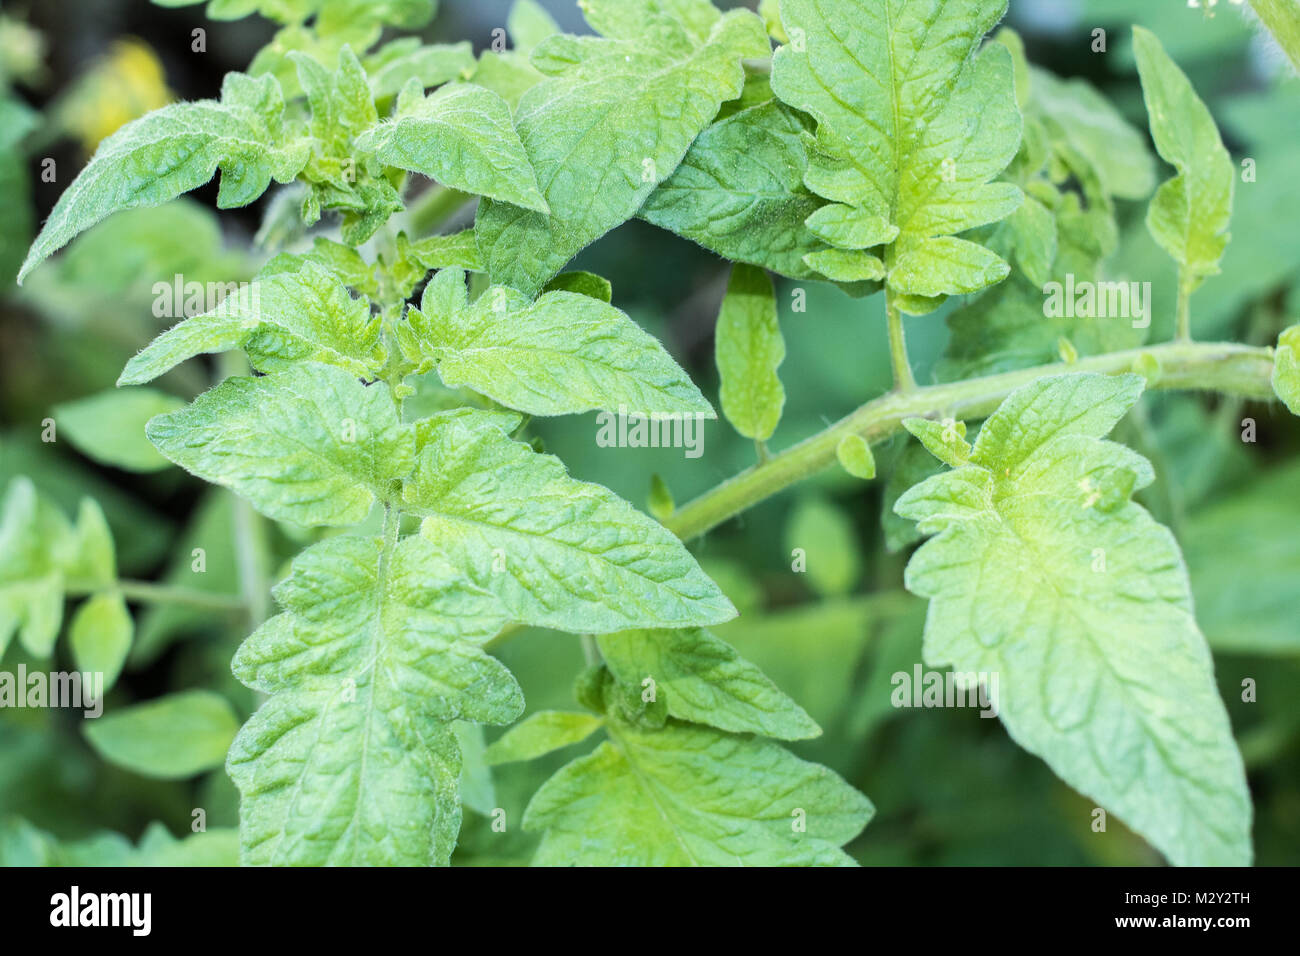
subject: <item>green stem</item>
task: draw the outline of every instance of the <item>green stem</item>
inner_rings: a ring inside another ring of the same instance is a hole
[[[134,580],[120,580],[106,586],[77,581],[69,582],[65,590],[69,596],[81,596],[97,593],[118,593],[128,601],[152,604],[181,604],[203,609],[224,612],[243,612],[246,608],[244,600],[239,596],[206,592],[197,589],[169,586]]]
[[[1190,310],[1191,284],[1184,270],[1180,268],[1178,282],[1175,341],[1182,342],[1192,342],[1190,324]]]
[[[1134,370],[1144,355],[1155,360],[1161,372],[1153,388],[1208,390],[1255,399],[1271,399],[1272,349],[1232,344],[1170,343],[1081,359],[1071,364],[1057,363],[975,379],[920,388],[907,392],[890,392],[870,402],[814,436],[737,475],[679,508],[664,524],[684,541],[706,532],[761,501],[835,463],[838,443],[848,434],[859,434],[871,443],[879,443],[900,431],[905,418],[937,416],[976,420],[990,415],[1012,391],[1047,375],[1087,372],[1118,374]]]
[[[913,392],[917,387],[910,365],[907,349],[902,315],[894,301],[893,294],[886,290],[886,308],[892,371],[895,390],[901,393]]]
[[[407,213],[408,224],[413,238],[431,234],[455,216],[459,211],[476,198],[475,196],[449,187],[438,185],[424,192],[410,207]]]

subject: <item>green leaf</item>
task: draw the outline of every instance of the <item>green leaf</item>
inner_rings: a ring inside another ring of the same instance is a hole
[[[716,360],[721,379],[720,398],[724,414],[741,435],[760,441],[769,440],[779,422],[786,395],[777,371],[785,356],[785,344],[779,328],[775,292],[771,279],[762,269],[739,264],[733,267],[717,323],[715,346]]]
[[[11,481],[6,491],[0,516],[0,655],[16,631],[24,649],[36,657],[45,658],[51,654],[62,622],[64,598],[64,569],[73,556],[75,540],[67,519],[57,508],[38,496],[32,482],[23,476]]]
[[[507,669],[477,646],[498,632],[506,617],[493,597],[472,585],[425,540],[413,535],[386,549],[381,538],[340,536],[316,544],[295,558],[291,576],[274,590],[285,611],[269,620],[242,645],[233,664],[236,676],[251,688],[272,696],[240,731],[229,754],[228,771],[242,793],[242,861],[249,865],[445,865],[459,832],[461,753],[454,720],[508,724],[523,710],[522,693]]]
[[[456,79],[466,78],[472,74],[476,66],[471,43],[467,41],[451,44],[423,45],[418,37],[403,37],[381,47],[365,61],[365,71],[375,101],[395,96],[413,79],[417,80],[423,89],[435,87]]]
[[[376,499],[388,497],[390,484],[410,472],[415,439],[410,428],[401,424],[388,386],[380,382],[367,387],[350,374],[335,367],[306,362],[267,377],[228,379],[182,410],[153,419],[146,430],[151,441],[168,458],[199,477],[241,493],[267,516],[305,526],[354,524],[364,519]]]
[[[169,105],[128,124],[102,142],[87,166],[62,195],[32,247],[19,273],[20,282],[42,261],[77,235],[117,210],[159,205],[208,182],[219,168],[223,171],[217,205],[223,209],[246,205],[258,198],[272,182],[289,183],[308,163],[308,141],[288,136],[283,123],[284,101],[278,85],[272,77],[253,78],[233,72],[225,77],[220,101],[207,100]]]
[[[838,596],[847,593],[858,583],[862,572],[862,562],[855,532],[844,513],[828,501],[818,496],[809,496],[801,499],[790,516],[785,533],[786,553],[792,555],[792,565],[799,573],[806,573],[812,589],[823,596]]]
[[[236,866],[238,862],[238,832],[233,829],[221,828],[190,834],[181,840],[175,839],[160,822],[151,823],[136,848],[121,834],[105,831],[77,840],[60,840],[19,818],[0,822],[0,865],[8,867],[24,866],[73,867],[147,867]]]
[[[228,701],[220,695],[207,690],[194,690],[174,694],[117,711],[86,723],[85,735],[96,752],[110,763],[144,776],[162,779],[184,779],[222,765],[238,727],[238,720]]]
[[[1264,24],[1286,56],[1295,70],[1300,70],[1300,8],[1294,0],[1249,0],[1251,8]]]
[[[729,645],[704,629],[626,631],[597,638],[603,660],[618,681],[634,688],[653,689],[655,695],[663,694],[669,716],[738,733],[748,732],[785,740],[806,739],[820,735],[821,730],[802,708],[787,696],[753,664],[745,660]]]
[[[803,258],[825,246],[803,223],[825,202],[803,186],[802,174],[808,163],[804,123],[794,111],[780,103],[771,101],[739,111],[716,122],[699,135],[676,171],[648,199],[638,214],[647,221],[691,240],[729,260],[757,265],[792,278],[812,278],[817,274]]]
[[[569,746],[585,739],[601,727],[604,722],[602,718],[586,713],[543,711],[531,715],[523,721],[511,728],[488,748],[486,756],[490,765],[535,759],[553,751]]]
[[[960,467],[969,461],[971,453],[971,445],[965,440],[966,426],[964,422],[948,419],[941,421],[918,418],[907,418],[902,423],[905,429],[920,440],[922,444],[933,456],[951,467]]]
[[[588,0],[583,9],[589,23],[605,38],[554,36],[542,42],[533,53],[532,64],[549,76],[523,94],[516,112],[517,128],[551,214],[547,215],[491,201],[480,204],[477,232],[492,281],[535,295],[579,250],[634,215],[657,186],[673,173],[696,137],[712,121],[722,103],[739,95],[743,84],[742,57],[764,57],[770,48],[757,16],[743,9],[722,15],[709,3],[662,3],[658,0]]]
[[[859,250],[826,249],[804,255],[805,264],[823,277],[832,281],[849,283],[880,280],[885,277],[887,270],[884,262],[878,257]]]
[[[170,463],[157,452],[145,437],[145,424],[153,416],[176,410],[185,403],[180,399],[154,389],[134,388],[106,391],[54,407],[54,415],[59,427],[77,449],[98,462],[132,471],[147,472],[169,467]]]
[[[610,281],[601,276],[586,271],[571,271],[559,274],[547,283],[544,292],[561,291],[584,295],[612,305],[613,290]]]
[[[1296,625],[1294,582],[1300,578],[1300,537],[1294,533],[1300,510],[1294,489],[1300,486],[1300,466],[1292,462],[1214,500],[1189,516],[1182,535],[1199,622],[1213,649],[1246,654],[1300,655],[1300,629]]]
[[[1179,265],[1192,290],[1208,276],[1219,273],[1218,264],[1229,239],[1228,226],[1231,214],[1235,170],[1209,110],[1197,95],[1191,84],[1150,31],[1134,26],[1134,47],[1152,134],[1158,153],[1178,170],[1178,175],[1160,185],[1148,209],[1147,226],[1155,240]]]
[[[560,27],[544,7],[535,0],[516,0],[508,16],[506,25],[507,31],[515,48],[522,53],[528,53],[547,38],[561,32]]]
[[[380,318],[372,315],[368,299],[354,299],[334,272],[311,259],[294,262],[295,271],[271,273],[229,295],[212,311],[187,319],[166,331],[128,362],[118,380],[120,386],[151,381],[192,356],[243,348],[255,368],[265,373],[290,368],[303,361],[319,362],[343,369],[358,377],[374,377],[385,365],[385,349],[380,337]]]
[[[783,0],[780,13],[791,42],[775,52],[771,86],[781,100],[817,119],[816,149],[803,178],[810,190],[847,209],[818,213],[809,224],[824,237],[853,250],[887,245],[884,261],[889,287],[901,295],[908,312],[931,311],[946,294],[968,293],[999,281],[1007,272],[996,256],[952,235],[1007,217],[1019,204],[1023,194],[1011,183],[991,182],[1016,156],[1021,134],[1011,55],[1003,45],[992,44],[975,54],[983,36],[1005,12],[1006,0],[963,0],[939,4],[923,0]]]
[[[1272,377],[1272,385],[1275,393],[1293,414],[1300,416],[1300,324],[1288,328],[1280,334],[1274,356],[1274,367]]]
[[[1045,760],[1063,780],[1109,809],[1178,865],[1238,865],[1250,862],[1250,802],[1240,756],[1215,686],[1211,657],[1194,619],[1186,569],[1173,537],[1128,496],[1155,478],[1146,459],[1103,438],[1141,394],[1141,377],[1078,374],[1043,378],[1012,393],[982,428],[968,465],[930,478],[901,497],[895,509],[933,537],[914,554],[904,578],[909,591],[931,599],[924,640],[924,657],[930,667],[952,666],[956,672],[1000,675],[999,714],[1014,741]]]
[[[382,162],[393,167],[417,172],[453,188],[545,213],[550,209],[538,190],[535,174],[513,124],[509,105],[496,93],[468,83],[454,83],[414,104],[403,103],[395,117],[367,131],[357,141],[357,148],[371,152]]]
[[[72,618],[69,637],[76,669],[82,673],[102,674],[102,688],[105,692],[113,686],[121,672],[131,645],[134,627],[132,619],[120,594],[107,592],[92,596],[83,603]]]
[[[498,596],[514,620],[577,633],[603,633],[638,627],[710,625],[735,617],[735,609],[701,570],[675,536],[601,486],[570,479],[561,461],[508,438],[496,416],[463,410],[422,421],[416,471],[404,488],[404,499],[414,512],[425,515],[422,531],[474,584]]]
[[[851,860],[838,848],[860,832],[875,811],[869,801],[829,769],[797,759],[773,742],[672,722],[658,731],[610,724],[610,738],[591,754],[569,763],[539,789],[525,811],[524,828],[545,831],[534,865],[734,866],[851,865]]]
[[[419,310],[410,310],[398,337],[405,356],[419,373],[434,368],[448,387],[467,386],[508,407],[534,415],[563,415],[602,409],[618,414],[620,407],[642,415],[657,413],[716,416],[690,379],[654,338],[639,328],[627,315],[601,300],[573,292],[547,292],[535,301],[508,287],[493,286],[471,304],[467,300],[464,271],[447,268],[428,284]]]
[[[837,445],[836,452],[837,460],[847,473],[862,480],[873,480],[876,475],[876,463],[869,443],[861,435],[851,434],[843,437]]]

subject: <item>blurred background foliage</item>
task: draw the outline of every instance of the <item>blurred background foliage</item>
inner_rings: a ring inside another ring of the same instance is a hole
[[[216,216],[214,185],[164,208],[120,213],[86,235],[19,289],[11,281],[33,231],[98,142],[121,123],[171,99],[214,96],[224,71],[244,68],[275,31],[266,20],[210,23],[197,7],[162,9],[142,0],[4,0],[0,22],[0,486],[23,474],[67,514],[87,495],[101,503],[115,537],[121,574],[226,595],[238,594],[231,497],[150,460],[147,445],[101,461],[79,452],[77,413],[83,400],[111,389],[126,359],[173,320],[154,317],[152,286],[179,274],[198,282],[248,279],[268,255],[253,244],[272,199]],[[1094,834],[1091,805],[1010,741],[999,723],[967,710],[899,710],[890,706],[891,675],[918,662],[924,606],[900,589],[911,532],[888,507],[929,461],[900,439],[878,451],[880,478],[865,484],[837,469],[766,502],[697,542],[696,553],[743,613],[718,631],[812,713],[826,734],[795,749],[836,769],[876,802],[877,817],[849,850],[864,864],[1150,864],[1160,858],[1116,821]],[[1154,459],[1160,477],[1143,502],[1174,529],[1188,556],[1202,626],[1215,649],[1218,679],[1245,757],[1256,808],[1256,857],[1261,864],[1300,863],[1300,425],[1279,406],[1160,393],[1148,397],[1118,436]],[[1142,131],[1145,122],[1128,29],[1136,21],[1154,30],[1209,104],[1235,161],[1255,160],[1257,181],[1239,183],[1224,271],[1193,298],[1195,334],[1265,344],[1296,319],[1300,298],[1300,82],[1268,39],[1227,1],[1211,17],[1179,0],[1012,0],[1010,17],[1035,65],[1094,84]],[[155,780],[118,767],[91,748],[76,711],[0,711],[0,819],[20,818],[66,842],[111,829],[151,847],[151,820],[182,836],[200,806],[211,829],[237,825],[237,796],[221,768],[182,780]],[[795,312],[795,284],[777,285],[788,355],[781,369],[788,402],[772,448],[796,442],[889,388],[882,299],[853,300],[827,284],[805,283],[806,309]],[[689,243],[637,220],[583,253],[575,265],[611,278],[616,303],[665,343],[715,399],[712,329],[727,278],[727,264]],[[229,659],[248,628],[239,615],[162,605],[137,608],[136,643],[106,710],[188,689],[214,690],[245,717],[257,703],[230,675]],[[535,423],[534,431],[574,472],[643,505],[657,473],[680,504],[753,462],[754,448],[722,422],[707,425],[703,458],[687,460],[680,450],[600,449],[593,416]],[[458,861],[474,864],[527,862],[535,839],[517,826],[529,796],[571,753],[528,764],[467,769],[467,814]],[[525,689],[529,711],[572,707],[571,682],[584,663],[576,638],[525,630],[498,649]],[[1146,202],[1120,202],[1120,246],[1106,266],[1109,277],[1151,282],[1155,295],[1152,340],[1169,337],[1174,309],[1175,270],[1142,225]],[[447,0],[423,38],[487,48],[508,15],[510,0]],[[953,300],[937,313],[908,321],[918,381],[935,381],[948,340]],[[195,360],[158,383],[170,395],[188,400],[223,371]],[[273,526],[267,544],[277,566],[303,545],[301,533]],[[119,411],[115,429],[137,435],[154,409],[147,402]],[[585,30],[571,0],[544,0],[565,30]],[[54,845],[35,831],[9,829],[30,846]],[[60,426],[56,442],[41,441],[42,422],[52,416]],[[487,815],[504,807],[510,828],[494,833]],[[806,573],[791,571],[792,548],[807,552]],[[25,660],[15,641],[2,665],[9,671]],[[207,552],[203,574],[190,568],[195,546]],[[206,29],[206,51],[191,48],[194,28]],[[1246,679],[1257,684],[1257,702],[1241,700]],[[1093,52],[1095,29],[1106,30],[1106,52]],[[1255,421],[1255,442],[1242,441],[1246,418]],[[59,667],[72,667],[61,641]]]

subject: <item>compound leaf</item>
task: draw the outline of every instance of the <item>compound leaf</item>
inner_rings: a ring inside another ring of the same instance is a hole
[[[908,590],[931,600],[924,638],[924,657],[931,667],[951,665],[959,673],[1000,674],[999,714],[1013,739],[1046,761],[1062,779],[1115,813],[1177,865],[1224,865],[1249,863],[1251,809],[1242,763],[1214,682],[1210,653],[1194,619],[1187,572],[1175,540],[1129,497],[1154,479],[1149,462],[1123,447],[1102,439],[1141,394],[1141,377],[1080,374],[1044,378],[1012,393],[981,430],[968,465],[929,478],[900,497],[895,510],[932,537],[912,558],[905,575]]]

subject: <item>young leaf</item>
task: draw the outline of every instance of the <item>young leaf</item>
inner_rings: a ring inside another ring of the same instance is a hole
[[[223,209],[246,205],[258,198],[273,180],[282,184],[291,181],[307,163],[310,149],[307,140],[287,135],[283,122],[284,100],[277,82],[271,77],[252,78],[232,72],[225,77],[221,99],[173,104],[131,122],[103,141],[79,177],[65,190],[29,252],[18,277],[20,282],[42,261],[77,235],[117,210],[159,205],[208,182],[220,167],[223,173],[217,203]]]
[[[850,434],[841,439],[836,448],[836,458],[845,471],[854,477],[864,480],[874,479],[876,475],[876,463],[869,442],[860,435]]]
[[[218,694],[203,689],[174,694],[108,714],[85,724],[85,734],[91,745],[105,760],[138,774],[161,779],[184,779],[221,765],[238,728],[238,721],[228,701]]]
[[[396,117],[369,130],[356,140],[357,149],[372,152],[383,164],[416,172],[453,188],[499,200],[545,214],[550,210],[538,189],[536,176],[513,125],[509,105],[495,93],[470,83],[451,84],[413,105],[403,104]]]
[[[403,37],[385,45],[367,58],[364,65],[371,91],[375,101],[395,96],[413,79],[417,80],[423,89],[433,88],[453,80],[470,76],[476,66],[472,46],[468,41],[451,44],[423,45],[418,37]]]
[[[151,417],[178,409],[185,403],[174,396],[153,389],[134,388],[106,391],[54,407],[54,416],[63,432],[77,449],[98,462],[132,471],[149,472],[169,467],[170,463],[155,450],[145,437],[145,424]]]
[[[760,441],[768,441],[779,422],[786,394],[776,371],[785,357],[785,344],[779,327],[774,288],[770,277],[760,268],[738,264],[733,268],[718,319],[715,344],[716,359],[721,379],[720,398],[724,414],[741,435]]]
[[[1015,156],[1020,140],[1020,114],[1016,106],[1012,60],[1006,48],[994,43],[975,56],[980,40],[1005,12],[1005,0],[975,0],[938,4],[922,0],[782,0],[781,15],[787,35],[800,40],[779,48],[773,60],[772,88],[783,101],[817,119],[817,149],[804,176],[810,189],[845,208],[837,213],[854,226],[831,230],[827,210],[818,213],[810,224],[851,250],[887,246],[884,271],[904,310],[918,313],[933,310],[942,295],[971,292],[1004,278],[1008,267],[989,251],[954,234],[1004,218],[1021,203],[1021,191],[1011,183],[990,182]]]
[[[530,760],[584,740],[603,725],[603,719],[592,714],[552,711],[543,711],[532,715],[510,729],[488,748],[486,755],[489,765]]]
[[[533,452],[527,445],[509,439],[492,415],[465,412],[440,415],[421,423],[416,470],[405,486],[404,499],[414,512],[425,515],[421,533],[476,585],[498,596],[514,620],[577,633],[603,633],[638,627],[702,626],[728,620],[737,612],[672,534],[603,487],[570,479],[559,459]]]
[[[401,424],[388,386],[380,382],[367,387],[351,375],[332,366],[305,362],[268,377],[228,379],[184,409],[151,420],[146,433],[162,454],[197,476],[241,493],[267,516],[305,526],[356,524],[366,516],[375,500],[389,495],[389,484],[411,472],[415,438],[410,428]]]
[[[36,657],[48,657],[57,639],[63,615],[65,567],[74,549],[73,532],[67,520],[59,510],[37,495],[34,485],[25,477],[12,479],[6,491],[0,516],[0,655],[16,631],[24,649]]]
[[[291,576],[274,590],[285,611],[269,620],[242,645],[233,664],[237,678],[271,697],[240,731],[229,753],[228,771],[242,793],[242,860],[249,865],[445,865],[459,830],[461,753],[454,720],[509,723],[523,710],[522,694],[509,671],[477,646],[498,631],[505,617],[493,597],[471,585],[418,535],[386,548],[381,538],[340,536],[316,544],[295,559]]]
[[[547,215],[487,200],[479,208],[477,235],[492,280],[533,296],[583,247],[634,215],[652,191],[675,170],[697,135],[712,121],[722,103],[739,95],[743,82],[742,57],[765,57],[770,48],[758,17],[740,9],[722,16],[709,2],[663,4],[656,0],[588,0],[583,9],[588,21],[603,38],[555,36],[543,41],[533,53],[532,63],[549,76],[523,94],[516,112],[518,130],[551,213]]]
[[[380,319],[372,314],[367,299],[354,299],[334,272],[310,259],[295,262],[294,271],[276,272],[268,271],[282,261],[288,269],[288,260],[275,260],[257,281],[228,296],[212,311],[187,319],[166,331],[128,362],[117,382],[120,386],[148,382],[195,355],[243,348],[255,368],[266,373],[290,367],[301,361],[322,362],[345,370],[357,377],[373,377],[383,368],[386,355],[380,336]]]
[[[648,222],[689,239],[730,260],[760,266],[793,278],[810,278],[818,274],[805,261],[805,256],[823,250],[824,244],[804,224],[825,202],[806,188],[801,175],[808,164],[805,123],[786,105],[771,100],[720,119],[701,133],[674,174],[651,194],[638,214]]]
[[[1173,537],[1128,497],[1155,477],[1147,460],[1103,438],[1142,392],[1141,377],[1080,374],[1045,378],[1012,393],[982,428],[968,465],[930,478],[903,495],[895,509],[933,537],[916,552],[906,570],[907,589],[931,600],[923,652],[930,667],[950,665],[959,673],[998,673],[1005,692],[997,707],[1011,737],[1044,759],[1061,778],[1119,816],[1177,865],[1224,865],[1249,863],[1251,808],[1241,761],[1214,682],[1212,660],[1193,616],[1187,573]]]
[[[1300,324],[1288,328],[1280,334],[1275,352],[1272,385],[1276,394],[1293,414],[1300,416]]]
[[[1206,277],[1218,273],[1218,265],[1228,241],[1235,171],[1213,119],[1189,81],[1149,30],[1134,26],[1134,47],[1154,142],[1161,157],[1177,168],[1179,174],[1161,185],[1148,208],[1147,225],[1156,242],[1180,265],[1181,273],[1193,291]]]
[[[630,631],[602,636],[597,640],[606,666],[620,683],[639,688],[653,686],[655,694],[664,694],[668,715],[679,719],[738,733],[753,733],[784,740],[798,740],[818,736],[822,732],[815,722],[754,665],[744,659],[729,645],[703,629]]]
[[[533,415],[562,415],[602,409],[617,413],[621,405],[639,414],[664,413],[715,415],[705,399],[660,344],[621,311],[596,298],[572,292],[548,292],[535,301],[508,287],[492,287],[471,304],[467,302],[464,272],[450,268],[439,273],[426,288],[421,310],[411,310],[398,338],[406,356],[421,372],[435,366],[443,383],[451,387],[466,385],[506,406]]]
[[[797,554],[797,560],[804,562],[796,567],[801,572],[806,572],[809,584],[816,592],[824,596],[837,596],[845,594],[857,584],[862,572],[862,561],[855,533],[846,515],[826,499],[816,496],[802,498],[792,513],[785,531],[786,554]]]
[[[670,722],[659,731],[609,723],[610,739],[589,755],[569,763],[539,789],[525,810],[524,829],[545,831],[534,865],[733,866],[851,865],[852,861],[838,848],[859,833],[875,811],[868,800],[828,769],[793,757],[778,744],[758,738],[731,735],[707,728]],[[802,819],[807,830],[795,826]]]
[[[130,648],[134,627],[132,619],[120,594],[106,592],[91,596],[78,609],[71,622],[69,634],[76,669],[83,673],[102,674],[102,690],[106,692],[112,687],[120,674]]]

